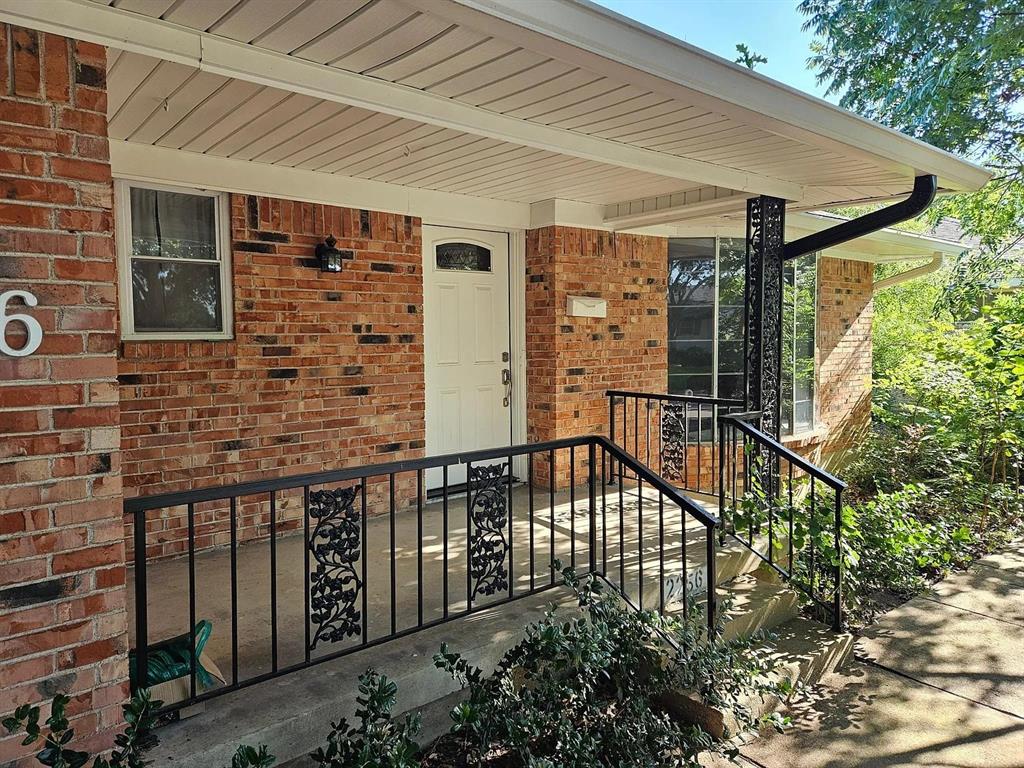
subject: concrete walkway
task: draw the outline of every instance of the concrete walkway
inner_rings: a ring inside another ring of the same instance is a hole
[[[768,768],[826,768],[884,766],[940,766],[962,768],[1022,768],[1024,764],[1024,542],[980,561],[967,572],[955,574],[930,590],[882,617],[857,641],[855,661],[817,686],[797,695],[787,709],[795,726],[785,734],[763,737],[742,749],[744,765]]]

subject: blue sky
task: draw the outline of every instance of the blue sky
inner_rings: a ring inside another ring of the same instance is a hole
[[[733,61],[736,57],[736,43],[746,43],[752,51],[767,57],[769,61],[757,67],[758,72],[809,93],[824,97],[824,89],[816,84],[813,72],[805,68],[813,35],[801,31],[804,16],[797,11],[797,0],[595,0],[601,5]]]

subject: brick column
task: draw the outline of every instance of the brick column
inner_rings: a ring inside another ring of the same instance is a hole
[[[112,216],[112,193],[106,133],[105,48],[31,30],[0,25],[0,180],[4,198],[0,206],[0,291],[25,290],[38,297],[38,306],[30,308],[12,302],[6,311],[29,314],[41,324],[44,334],[40,349],[28,357],[0,356],[0,648],[0,711],[4,716],[21,703],[46,701],[59,690],[71,694],[73,723],[84,745],[97,749],[110,743],[127,690],[125,579],[119,447],[120,442],[116,350],[116,269]],[[0,739],[0,765],[16,764],[29,750],[15,738]],[[5,340],[17,350],[25,344],[21,325],[9,323]]]
[[[608,434],[608,402],[604,392],[613,388],[663,393],[667,386],[667,300],[668,242],[666,238],[621,234],[561,226],[551,226],[527,232],[526,344],[528,401],[527,406],[528,438],[532,442],[589,434]],[[607,301],[606,318],[569,317],[566,298],[571,295],[601,298]],[[556,467],[557,486],[568,485],[569,468],[564,456]],[[585,482],[587,469],[582,450],[577,458],[576,483]],[[546,466],[534,465],[539,482],[547,482]]]

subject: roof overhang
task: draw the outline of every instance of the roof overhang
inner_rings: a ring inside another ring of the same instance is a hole
[[[595,224],[607,229],[625,230],[742,214],[747,197],[763,194],[786,198],[792,211],[892,199],[908,193],[917,174],[935,174],[944,192],[976,189],[989,178],[985,170],[591,4],[577,0],[330,0],[150,0],[112,7],[112,0],[0,0],[0,20],[110,46],[109,112],[115,174],[121,158],[174,154],[246,165],[254,174],[309,179],[312,188],[336,189],[347,183],[421,201],[452,195],[516,206],[519,213],[557,199],[562,207],[603,206]]]
[[[914,261],[937,256],[954,257],[968,249],[963,244],[920,233],[891,228],[885,228],[828,249],[825,254],[832,257],[877,263]],[[723,219],[704,219],[638,230],[646,233],[672,237],[745,237],[745,223],[735,218]],[[844,219],[835,215],[821,212],[798,212],[786,217],[786,240],[792,240],[829,229]]]

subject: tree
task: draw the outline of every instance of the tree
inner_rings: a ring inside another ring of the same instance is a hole
[[[752,70],[759,64],[765,64],[769,61],[765,56],[752,52],[746,44],[741,43],[736,45],[738,55],[735,62],[743,65]]]
[[[816,34],[809,65],[819,71],[818,81],[828,85],[828,94],[841,94],[840,105],[939,147],[985,163],[994,173],[994,179],[978,193],[944,198],[931,209],[932,220],[947,215],[959,218],[967,234],[978,236],[989,251],[1002,252],[1024,238],[1024,0],[800,0],[799,10],[809,18],[803,26]]]

